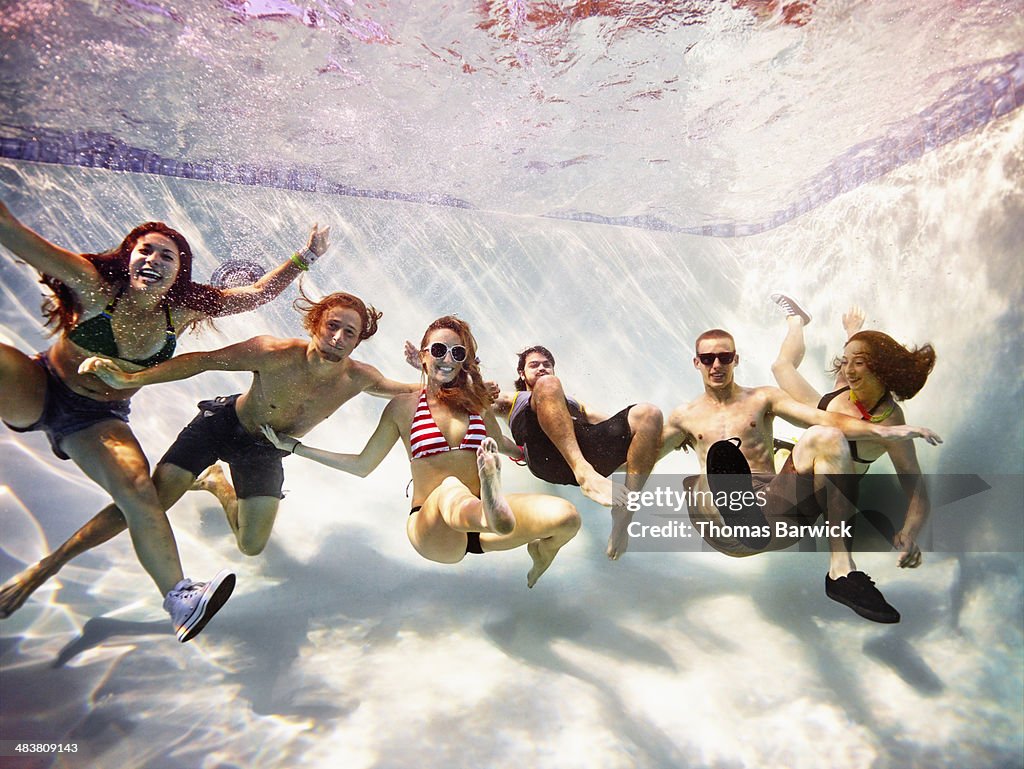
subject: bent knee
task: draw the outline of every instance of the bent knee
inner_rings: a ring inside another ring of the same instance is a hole
[[[634,419],[647,426],[654,427],[660,430],[663,424],[663,414],[660,408],[650,403],[638,403],[632,407],[629,413],[631,420]]]
[[[246,556],[251,557],[259,556],[264,550],[266,546],[266,542],[260,543],[239,543],[238,548],[241,553]]]
[[[576,506],[564,499],[555,498],[559,500],[554,505],[552,511],[552,517],[557,523],[558,528],[568,531],[577,532],[581,525],[581,518]]]
[[[548,395],[561,394],[563,389],[560,380],[555,375],[548,375],[537,380],[532,390],[531,399]]]
[[[463,494],[475,498],[465,483],[455,476],[446,476],[438,486],[435,492],[445,499],[449,501],[453,499],[452,495],[457,494]]]
[[[849,452],[848,443],[842,431],[835,427],[818,425],[810,427],[799,440],[798,447],[802,442],[814,449],[817,454],[823,454],[840,456]]]

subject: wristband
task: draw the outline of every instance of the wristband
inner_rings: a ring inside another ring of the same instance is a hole
[[[319,259],[321,255],[317,254],[309,248],[307,248],[302,252],[301,257],[307,266],[311,266]]]
[[[321,257],[308,247],[299,254],[299,257],[308,267],[312,265]]]
[[[290,259],[290,260],[297,269],[304,271],[308,271],[309,266],[300,256],[299,252],[294,252]]]
[[[294,455],[298,447],[303,445],[300,440],[296,440],[290,452],[290,453]]]

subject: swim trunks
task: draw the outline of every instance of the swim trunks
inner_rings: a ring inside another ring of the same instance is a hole
[[[800,526],[812,524],[824,513],[815,496],[813,475],[798,475],[791,455],[778,474],[762,473],[752,473],[751,478],[754,493],[759,496],[763,493],[767,500],[762,511],[769,527],[774,533],[775,521],[783,521],[788,524]],[[708,533],[703,535],[706,542],[718,551],[731,556],[745,556],[761,552],[771,547],[757,549],[746,546],[733,537],[713,536]],[[698,522],[711,520],[694,504],[694,488],[699,476],[690,476],[684,479],[684,486],[688,492],[690,520],[699,534],[702,527],[697,526]]]
[[[11,430],[21,433],[40,430],[46,434],[54,454],[63,461],[70,457],[59,447],[65,437],[107,420],[114,419],[129,423],[130,400],[100,401],[79,394],[70,389],[59,377],[50,362],[46,352],[41,352],[32,358],[33,362],[45,372],[46,386],[43,411],[39,419],[28,427],[19,428],[4,422]]]
[[[466,554],[484,554],[480,538],[480,532],[465,532],[467,537]],[[410,511],[410,516],[421,509],[423,505],[416,505]]]
[[[591,464],[600,475],[607,477],[626,462],[632,435],[628,421],[628,414],[634,404],[627,407],[605,421],[595,424],[587,422],[582,410],[574,400],[567,399],[567,407],[574,423],[574,432],[584,458]],[[565,485],[578,485],[572,470],[542,428],[533,407],[526,406],[515,409],[510,417],[510,427],[514,440],[523,447],[528,468],[536,477],[551,483]],[[519,393],[517,399],[528,397],[529,393]]]
[[[159,464],[173,464],[197,476],[219,459],[228,463],[238,500],[261,496],[283,498],[282,489],[284,477],[282,460],[289,452],[278,449],[263,437],[250,434],[238,420],[235,404],[239,394],[199,402],[200,413],[180,432],[172,445],[161,459]]]

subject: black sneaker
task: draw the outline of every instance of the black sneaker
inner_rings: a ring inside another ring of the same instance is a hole
[[[848,607],[864,618],[879,623],[897,623],[901,620],[899,612],[887,602],[868,575],[860,571],[852,571],[846,576],[833,580],[826,573],[825,590],[827,597]]]

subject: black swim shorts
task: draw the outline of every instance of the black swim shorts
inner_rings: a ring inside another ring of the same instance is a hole
[[[184,469],[197,476],[219,459],[225,461],[229,466],[237,498],[242,499],[261,496],[283,498],[282,490],[284,475],[281,459],[290,453],[276,448],[263,437],[250,434],[238,420],[235,404],[239,394],[199,402],[200,413],[181,431],[173,444],[161,459],[159,464],[171,464]]]
[[[608,419],[596,424],[587,423],[582,416],[574,420],[574,431],[583,456],[601,476],[607,477],[626,462],[629,447],[632,437],[627,417],[634,404],[627,407]],[[524,448],[528,468],[536,477],[551,483],[565,485],[578,485],[571,469],[540,425],[535,410],[527,408],[517,417],[515,434],[525,437]]]

